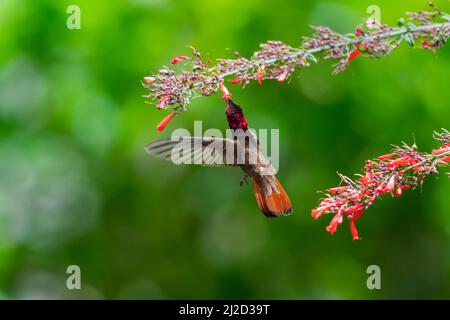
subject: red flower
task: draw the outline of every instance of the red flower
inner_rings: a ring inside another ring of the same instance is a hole
[[[450,156],[446,156],[441,158],[440,157],[439,161],[445,163],[449,163],[450,161]]]
[[[379,160],[382,161],[392,158],[394,155],[395,157],[395,153],[388,153],[390,154],[386,154],[378,157]]]
[[[328,189],[328,191],[332,194],[337,194],[342,192],[348,190],[348,187],[347,186],[344,186],[340,187],[336,187]]]
[[[342,224],[343,220],[343,217],[341,213],[339,211],[333,218],[330,223],[326,228],[327,231],[332,235],[335,233],[339,224]]]
[[[167,116],[157,125],[156,129],[159,131],[163,131],[170,121],[174,118],[175,114],[173,113],[172,113]]]
[[[398,185],[397,189],[396,190],[396,196],[399,197],[402,195],[402,189],[403,189],[401,185]]]
[[[361,51],[357,48],[353,50],[350,54],[348,58],[348,62],[350,62],[358,57],[361,53]]]
[[[422,47],[426,49],[427,48],[429,48],[433,46],[435,44],[432,42],[427,40],[423,40],[422,43]]]
[[[386,191],[384,192],[390,192],[392,197],[394,197],[393,191],[394,191],[396,180],[396,176],[394,175],[392,175],[387,184],[384,190]]]
[[[241,80],[239,79],[234,79],[229,82],[232,84],[236,84],[240,83]]]
[[[386,187],[384,183],[380,183],[382,184],[379,184],[375,190],[376,191],[383,194],[386,193]]]
[[[350,228],[353,240],[360,240],[361,238],[359,236],[358,232],[354,223],[354,221],[350,221]]]
[[[350,222],[355,221],[361,216],[364,211],[364,209],[362,206],[356,211],[355,212],[355,213],[349,217],[349,220]]]
[[[448,147],[443,146],[445,147],[442,147],[438,149],[433,149],[432,152],[434,155],[438,155],[448,152],[450,152],[450,147],[446,146]]]
[[[222,93],[222,95],[221,99],[224,101],[232,97],[232,95],[228,90],[223,84],[222,81],[220,84],[219,82],[219,87]]]
[[[359,177],[359,182],[360,182],[365,186],[367,186],[369,183],[370,185],[371,179],[370,175],[366,174],[366,175],[360,178]]]
[[[288,73],[289,72],[285,71],[279,75],[278,80],[277,78],[278,83],[280,83],[284,82],[288,74]]]
[[[357,38],[358,37],[364,36],[364,32],[361,28],[357,28],[354,34]]]
[[[332,206],[330,203],[329,205],[321,206],[317,208],[312,210],[311,215],[313,218],[314,219],[316,220]]]
[[[263,76],[263,72],[260,70],[258,70],[256,74],[257,82],[258,80],[259,85],[262,85]]]
[[[388,163],[388,168],[393,169],[399,166],[407,164],[411,164],[409,163],[414,159],[412,159],[408,156],[403,156]]]
[[[171,61],[171,64],[174,65],[184,60],[189,59],[189,57],[185,56],[176,56],[178,57],[174,57]]]
[[[357,212],[358,212],[363,209],[363,205],[362,203],[358,203],[348,208],[344,211],[344,213],[349,215],[354,213]]]

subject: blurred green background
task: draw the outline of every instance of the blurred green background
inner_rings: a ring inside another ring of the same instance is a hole
[[[290,85],[267,81],[261,87],[253,83],[244,90],[234,87],[233,97],[244,107],[252,128],[280,128],[281,148],[279,178],[293,201],[294,213],[291,217],[268,220],[259,212],[251,186],[239,188],[240,170],[178,166],[147,156],[143,148],[151,140],[168,137],[174,128],[192,129],[194,120],[203,120],[203,128],[227,128],[223,104],[218,95],[194,100],[189,111],[174,119],[165,131],[159,134],[154,127],[167,113],[145,103],[140,79],[155,72],[175,55],[189,54],[188,45],[192,45],[212,60],[232,56],[227,47],[249,57],[261,42],[274,39],[296,46],[303,35],[310,35],[309,25],[327,25],[340,32],[350,32],[367,17],[366,8],[374,3],[381,7],[381,21],[392,25],[406,11],[427,9],[425,0],[373,1],[322,1],[128,0],[118,1],[0,0],[0,297],[6,299],[45,298],[155,299],[176,298],[313,299],[448,298],[450,294],[450,181],[445,174],[428,178],[422,190],[408,191],[399,199],[383,198],[359,220],[358,227],[364,240],[353,242],[346,223],[332,237],[324,230],[331,216],[315,221],[309,215],[324,189],[338,184],[337,171],[350,175],[360,171],[366,159],[388,152],[391,144],[416,140],[420,149],[429,150],[437,145],[431,132],[449,126],[450,112],[450,50],[448,46],[435,55],[403,45],[383,60],[356,59],[345,73],[331,77],[331,62],[325,61],[296,73]],[[66,290],[66,266],[74,264],[81,267],[82,291]],[[382,290],[366,289],[366,268],[373,264],[380,265]],[[81,7],[81,30],[66,29],[67,7],[73,3]],[[436,1],[443,9],[450,11],[449,1]]]

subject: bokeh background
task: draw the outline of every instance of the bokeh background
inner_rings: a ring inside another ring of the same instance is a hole
[[[356,59],[345,73],[331,77],[331,62],[325,61],[296,73],[289,85],[266,81],[262,87],[252,83],[244,90],[234,88],[233,97],[244,107],[252,128],[280,128],[281,152],[279,178],[293,201],[294,213],[291,217],[268,220],[258,210],[251,186],[239,188],[240,170],[179,166],[148,157],[143,148],[149,141],[170,136],[171,129],[182,128],[192,129],[194,120],[203,120],[204,128],[227,128],[223,104],[218,95],[194,100],[189,111],[174,119],[162,134],[154,127],[168,112],[144,103],[141,77],[152,74],[176,55],[188,54],[187,45],[192,45],[212,60],[231,56],[230,48],[248,57],[263,41],[274,39],[296,46],[303,35],[310,35],[309,25],[327,25],[340,32],[351,32],[365,18],[368,5],[380,5],[382,23],[395,24],[405,11],[427,9],[425,0],[376,1],[372,0],[308,1],[143,0],[101,1],[0,0],[0,297],[6,299],[48,298],[129,299],[218,298],[269,299],[337,299],[446,298],[450,297],[450,180],[444,175],[429,177],[421,190],[406,192],[400,199],[382,198],[357,223],[363,240],[354,242],[345,223],[333,237],[324,230],[331,216],[315,221],[309,215],[324,189],[338,184],[337,171],[350,175],[360,171],[366,159],[388,152],[391,144],[415,141],[425,151],[437,146],[431,133],[450,124],[450,46],[435,54],[404,45],[383,60]],[[81,267],[82,291],[66,290],[66,267],[73,264]],[[366,268],[373,264],[380,265],[382,290],[368,291]],[[66,29],[67,7],[73,3],[81,7],[81,30]],[[435,1],[449,12],[449,1]]]

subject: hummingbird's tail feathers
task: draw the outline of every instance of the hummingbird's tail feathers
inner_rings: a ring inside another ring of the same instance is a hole
[[[259,207],[266,217],[276,217],[282,215],[290,215],[292,212],[292,208],[290,200],[287,194],[275,176],[256,176],[253,178],[253,182],[256,199]]]

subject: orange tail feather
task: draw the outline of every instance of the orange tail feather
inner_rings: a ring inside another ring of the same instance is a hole
[[[281,215],[288,215],[292,212],[292,208],[290,200],[287,194],[284,189],[276,178],[277,177],[270,177],[273,178],[279,193],[271,187],[270,183],[263,177],[253,177],[253,184],[255,192],[256,199],[259,207],[264,214],[268,217],[275,217]],[[268,196],[266,190],[273,190]]]

